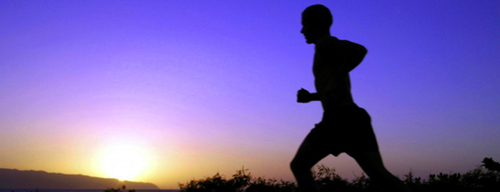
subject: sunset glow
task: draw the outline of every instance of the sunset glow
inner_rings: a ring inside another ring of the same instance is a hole
[[[100,158],[101,160],[101,169],[105,172],[107,177],[116,178],[120,180],[134,180],[138,175],[143,174],[147,167],[149,162],[148,155],[146,152],[146,150],[130,144],[115,144],[117,145],[110,146],[102,151],[104,152]]]

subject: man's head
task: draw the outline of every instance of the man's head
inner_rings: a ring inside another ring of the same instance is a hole
[[[307,7],[303,12],[302,15],[302,24],[303,26],[301,32],[305,37],[308,44],[315,43],[317,39],[325,35],[330,35],[329,30],[333,22],[333,18],[331,13],[328,8],[322,5],[318,4]]]

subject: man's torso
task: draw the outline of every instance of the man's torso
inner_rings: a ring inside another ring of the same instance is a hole
[[[336,69],[345,62],[345,55],[343,45],[352,42],[339,40],[335,37],[328,37],[320,40],[316,47],[313,65],[313,73],[315,77],[315,87],[322,103],[323,108],[325,111],[334,110],[340,106],[354,104],[351,93],[351,88],[350,79],[348,74],[341,77],[336,77],[335,79],[336,85],[331,93],[326,93],[326,89],[329,82],[335,75]]]

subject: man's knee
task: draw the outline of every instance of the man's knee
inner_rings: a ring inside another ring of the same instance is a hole
[[[308,172],[313,168],[304,163],[299,161],[300,160],[294,159],[293,159],[290,164],[290,167],[293,173],[301,173]]]
[[[292,172],[295,172],[298,168],[296,167],[298,167],[297,163],[295,159],[293,159],[290,163],[290,170],[291,168]]]
[[[290,163],[290,168],[294,174],[295,173],[302,171],[304,169],[303,166],[304,165],[301,165],[299,161],[298,161],[294,158]]]

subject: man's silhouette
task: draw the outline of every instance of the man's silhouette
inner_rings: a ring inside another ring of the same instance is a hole
[[[329,29],[333,22],[333,18],[328,8],[322,5],[314,5],[307,8],[302,14],[302,28],[301,33],[305,36],[307,44],[315,44],[315,50],[313,66],[313,71],[315,82],[316,93],[311,93],[304,89],[299,90],[297,96],[297,102],[304,103],[312,101],[320,101],[324,111],[322,120],[311,131],[304,140],[291,163],[291,168],[301,192],[314,192],[318,191],[310,170],[320,160],[330,154],[337,156],[343,152],[354,158],[363,170],[375,184],[389,191],[409,191],[403,182],[386,170],[384,166],[379,152],[377,142],[371,124],[371,119],[367,112],[355,104],[351,94],[349,72],[360,64],[367,52],[366,48],[361,45],[345,40],[340,40],[330,35]]]

